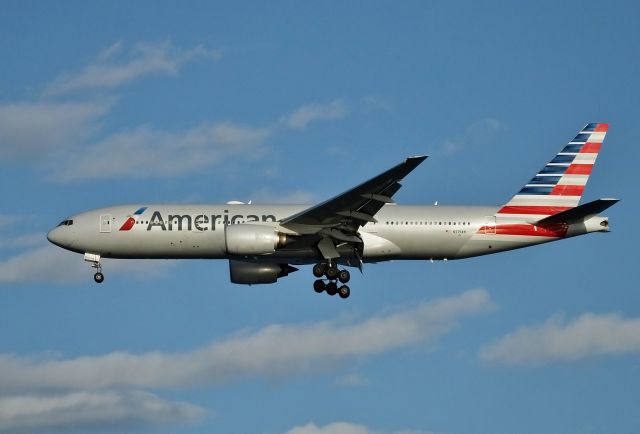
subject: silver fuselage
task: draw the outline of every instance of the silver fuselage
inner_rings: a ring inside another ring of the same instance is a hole
[[[279,221],[306,209],[307,205],[263,205],[241,204],[199,205],[144,205],[145,211],[138,215],[131,214],[142,206],[134,204],[101,208],[71,216],[72,224],[55,227],[48,235],[50,241],[66,249],[80,253],[92,253],[107,258],[170,259],[239,259],[226,251],[225,228],[231,225],[245,224],[266,225],[295,238],[299,234],[280,226]],[[458,259],[500,252],[598,231],[608,231],[607,217],[594,216],[581,223],[566,226],[560,235],[540,231],[534,223],[521,219],[495,217],[499,206],[410,206],[389,204],[383,207],[375,216],[376,222],[364,225],[359,233],[364,245],[362,257],[364,262],[376,262],[398,259]],[[272,253],[244,258],[259,261],[297,264],[314,263],[322,259],[317,250],[305,244],[300,247],[293,243]],[[500,228],[518,228],[505,235]]]

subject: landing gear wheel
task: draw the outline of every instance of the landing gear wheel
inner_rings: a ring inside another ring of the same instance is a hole
[[[315,292],[320,293],[321,293],[324,291],[325,291],[326,286],[324,281],[321,279],[317,279],[319,280],[314,281],[313,287]]]
[[[332,296],[336,295],[338,291],[337,284],[334,282],[329,282],[326,286],[326,291],[328,295]]]
[[[326,277],[330,280],[334,280],[338,277],[339,271],[337,267],[333,266],[329,266],[326,270],[325,275],[326,273]]]
[[[350,279],[350,274],[348,270],[340,270],[337,277],[340,282],[344,284],[348,283]]]
[[[94,275],[94,279],[96,283],[102,283],[104,280],[104,275],[100,272],[96,272]]]
[[[338,293],[341,298],[344,299],[348,298],[350,295],[350,290],[349,286],[345,285],[343,285],[338,289]]]
[[[320,278],[324,276],[326,269],[326,264],[320,263],[319,264],[315,264],[313,267],[313,275],[318,278]]]

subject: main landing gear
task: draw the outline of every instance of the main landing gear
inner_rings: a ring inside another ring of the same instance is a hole
[[[104,281],[104,277],[101,266],[100,261],[100,255],[96,254],[85,253],[84,258],[86,262],[90,263],[91,267],[95,269],[96,271],[94,275],[94,281],[97,283],[101,283]]]
[[[318,293],[326,292],[328,295],[333,296],[337,294],[344,299],[348,298],[350,295],[350,288],[346,284],[350,279],[350,275],[349,271],[345,269],[339,270],[335,263],[319,263],[313,266],[313,275],[318,278],[313,285],[314,290]],[[337,281],[344,284],[338,287]],[[321,278],[325,276],[328,282]]]

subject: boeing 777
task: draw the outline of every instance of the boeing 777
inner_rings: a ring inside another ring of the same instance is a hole
[[[48,233],[49,241],[60,247],[82,254],[95,270],[94,281],[103,282],[101,258],[140,259],[228,259],[231,282],[239,284],[271,284],[297,270],[294,265],[313,264],[314,290],[346,298],[350,295],[348,266],[362,269],[363,264],[394,260],[453,260],[507,251],[594,232],[608,232],[608,218],[597,215],[619,201],[615,199],[600,199],[580,205],[580,201],[608,128],[606,123],[589,123],[506,204],[498,206],[480,206],[396,205],[392,199],[401,187],[400,181],[425,160],[426,156],[412,157],[365,182],[315,206],[245,204],[238,202],[215,205],[163,205],[141,204],[115,206],[87,211],[68,217]]]

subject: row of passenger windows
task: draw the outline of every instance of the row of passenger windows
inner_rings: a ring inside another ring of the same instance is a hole
[[[469,226],[472,224],[470,222],[450,221],[386,221],[385,224],[388,225],[399,225],[434,226]],[[62,222],[57,226],[65,225],[69,225],[73,224],[73,220],[66,220]],[[149,221],[139,220],[141,221],[136,221],[136,224],[149,224]],[[163,223],[168,225],[168,220]]]
[[[441,225],[450,226],[470,226],[471,224],[470,222],[450,221],[386,221],[385,224],[388,225],[411,225],[434,226],[443,226]]]

